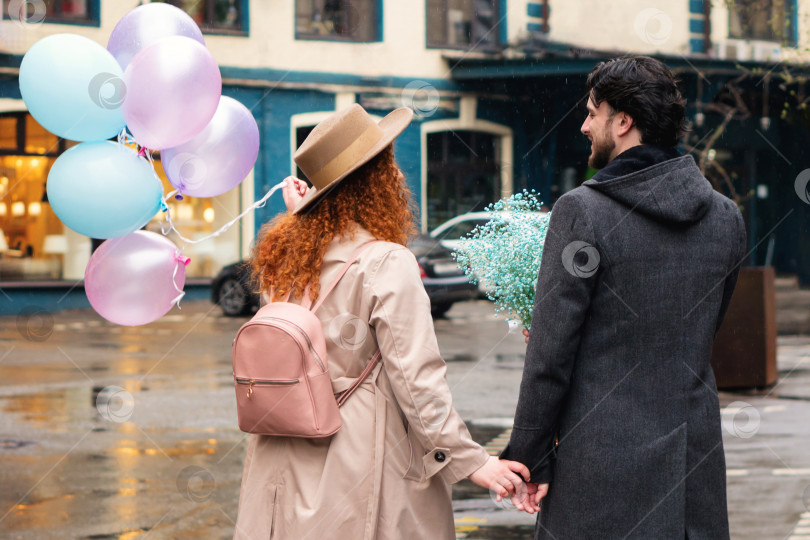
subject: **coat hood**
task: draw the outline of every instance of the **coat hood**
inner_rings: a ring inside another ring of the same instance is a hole
[[[702,218],[709,208],[714,191],[710,183],[703,177],[692,156],[686,155],[660,163],[628,175],[604,181],[588,180],[583,185],[598,191],[632,209],[660,222],[684,225],[696,222]]]

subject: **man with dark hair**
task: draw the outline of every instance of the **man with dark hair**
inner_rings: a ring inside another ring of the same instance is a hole
[[[728,539],[729,535],[719,403],[710,362],[712,344],[731,297],[746,246],[744,221],[735,203],[713,190],[690,156],[681,156],[674,147],[684,132],[684,101],[669,70],[661,62],[647,57],[625,57],[598,64],[588,77],[588,115],[580,130],[592,143],[589,164],[601,170],[589,181],[562,196],[553,207],[539,275],[522,383],[511,440],[501,457],[521,462],[531,469],[530,497],[535,510],[540,510],[535,538]]]

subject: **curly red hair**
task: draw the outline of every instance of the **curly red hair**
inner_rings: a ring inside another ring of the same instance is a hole
[[[314,302],[320,292],[319,277],[325,252],[331,241],[337,236],[346,234],[352,239],[359,223],[377,239],[405,245],[416,230],[414,219],[412,195],[394,158],[393,148],[390,144],[386,149],[349,175],[327,194],[320,199],[309,212],[294,215],[290,213],[280,215],[262,227],[250,261],[251,273],[259,292],[272,290],[274,300],[281,300],[289,293],[291,299],[301,298],[305,289],[309,284],[309,296]]]

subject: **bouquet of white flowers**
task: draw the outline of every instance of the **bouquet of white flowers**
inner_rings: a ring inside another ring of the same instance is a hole
[[[472,230],[454,253],[457,262],[471,280],[485,285],[487,297],[496,303],[496,314],[507,311],[507,320],[518,320],[525,328],[530,328],[535,292],[535,287],[550,215],[541,210],[542,203],[537,199],[534,191],[523,191],[489,206],[485,210],[491,214],[491,221]]]

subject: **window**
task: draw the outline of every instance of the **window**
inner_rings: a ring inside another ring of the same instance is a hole
[[[315,128],[314,124],[313,126],[305,126],[296,128],[296,149],[300,147],[311,132]],[[303,172],[300,168],[296,166],[296,177],[300,179],[305,180],[311,188],[312,183],[306,177]]]
[[[3,0],[3,13],[5,17],[23,20],[31,23],[44,22],[92,24],[98,24],[99,19],[98,12],[98,0],[46,0],[39,2],[16,0]],[[41,13],[43,4],[45,9]]]
[[[498,26],[500,22],[498,16],[499,0],[426,0],[427,10],[426,16],[427,24],[427,43],[428,47],[475,49],[491,49],[498,45]]]
[[[243,0],[152,0],[156,1],[163,1],[182,9],[189,14],[205,33],[226,33],[243,34],[247,31],[243,22]]]
[[[72,257],[71,249],[61,223],[48,204],[45,188],[48,173],[56,158],[69,144],[45,130],[27,112],[0,114],[0,281],[23,281],[60,279],[65,257]],[[89,257],[89,245],[85,255]]]
[[[378,6],[379,0],[296,0],[296,38],[301,39],[326,39],[362,42],[377,41],[379,37],[379,17]]]
[[[445,131],[428,134],[427,141],[428,164],[427,171],[427,230],[432,230],[455,216],[474,211],[482,211],[485,207],[501,198],[501,189],[500,138],[492,134],[473,131]]]
[[[790,43],[794,42],[794,32],[795,18],[792,8],[788,6],[789,0],[734,0],[729,6],[729,37],[734,38],[763,40]]]

